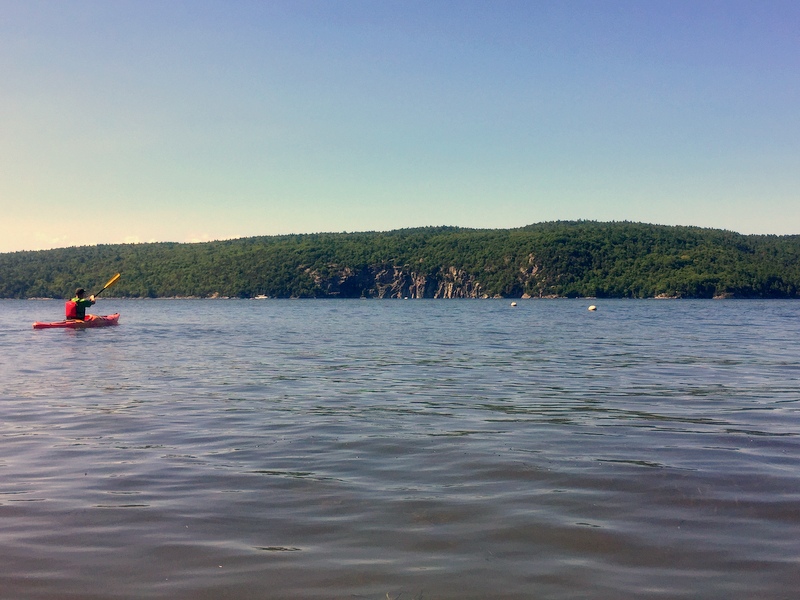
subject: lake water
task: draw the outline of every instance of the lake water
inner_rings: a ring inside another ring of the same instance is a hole
[[[516,308],[507,300],[99,300],[94,313],[122,312],[119,327],[79,331],[31,329],[32,321],[61,319],[64,303],[53,301],[0,301],[0,596],[5,599],[388,599],[789,599],[800,594],[800,301],[519,300]]]

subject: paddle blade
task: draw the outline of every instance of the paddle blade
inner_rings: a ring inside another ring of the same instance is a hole
[[[98,295],[103,291],[117,282],[121,276],[121,275],[122,274],[118,273],[110,279],[103,287],[100,291],[94,295]]]

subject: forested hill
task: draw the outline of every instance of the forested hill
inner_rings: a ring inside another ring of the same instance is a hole
[[[544,223],[516,229],[482,230],[447,227],[408,229],[383,232],[313,234],[259,237],[195,244],[167,243],[104,245],[0,254],[0,298],[67,297],[80,285],[94,292],[118,271],[123,277],[106,294],[121,297],[252,297],[259,295],[284,298],[293,297],[452,298],[461,297],[720,297],[800,298],[800,236],[754,236],[719,230],[619,222],[607,223],[581,221]]]

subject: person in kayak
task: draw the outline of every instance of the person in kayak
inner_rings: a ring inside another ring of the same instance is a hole
[[[85,321],[86,319],[86,308],[96,303],[95,302],[95,296],[91,295],[89,298],[85,298],[85,290],[82,288],[78,288],[75,293],[75,297],[66,303],[66,318],[69,319]]]

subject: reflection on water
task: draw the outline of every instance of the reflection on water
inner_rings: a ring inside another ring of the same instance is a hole
[[[0,587],[9,598],[565,598],[790,598],[800,589],[800,439],[800,331],[796,303],[780,301],[596,301],[598,312],[588,312],[584,301],[467,301],[127,301],[104,299],[96,308],[123,314],[118,328],[77,331],[32,331],[29,323],[58,315],[58,303],[0,301],[3,397],[0,407],[0,545],[4,558]]]

